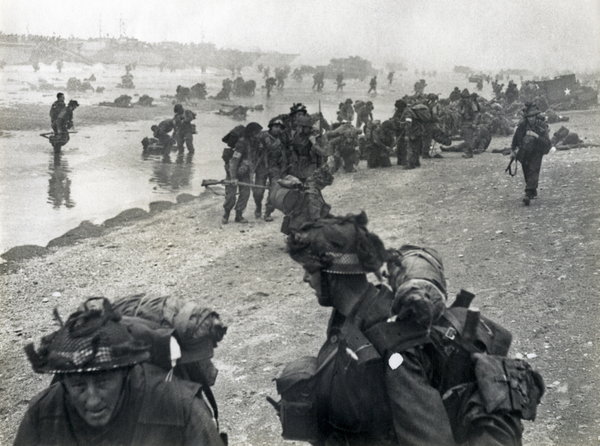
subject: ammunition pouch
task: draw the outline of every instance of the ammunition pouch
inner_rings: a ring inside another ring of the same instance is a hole
[[[533,370],[525,360],[507,358],[498,356],[481,354],[474,354],[473,358],[475,362],[475,373],[480,393],[487,413],[508,412],[514,413],[522,419],[534,421],[537,409],[545,390],[543,379],[539,373]]]
[[[321,437],[319,428],[318,397],[317,393],[318,385],[318,377],[320,370],[317,365],[317,357],[302,357],[288,364],[276,380],[277,391],[282,396],[279,405],[279,415],[282,426],[282,435],[284,439],[314,442],[319,441]]]

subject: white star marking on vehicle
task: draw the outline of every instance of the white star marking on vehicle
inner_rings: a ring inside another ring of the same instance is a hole
[[[571,90],[567,88],[564,90],[565,95],[570,95]]]

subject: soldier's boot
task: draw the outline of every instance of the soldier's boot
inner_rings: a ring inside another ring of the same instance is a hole
[[[221,223],[224,224],[228,224],[229,221],[230,211],[225,211],[221,220]]]
[[[267,210],[265,213],[264,217],[264,221],[268,222],[272,222],[274,220],[272,216],[271,217],[271,212]]]
[[[531,199],[528,195],[525,195],[525,196],[522,201],[523,201],[523,202],[525,206],[529,206],[530,202],[530,198]]]
[[[236,211],[236,215],[235,220],[236,223],[244,223],[242,224],[248,223],[248,220],[243,217],[242,212],[238,211]]]
[[[254,214],[256,219],[260,219],[262,214],[262,204],[258,203],[256,203],[256,206]]]

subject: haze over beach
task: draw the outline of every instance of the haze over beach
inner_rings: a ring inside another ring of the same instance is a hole
[[[295,1],[260,0],[256,1],[232,0],[208,1],[180,0],[166,4],[163,0],[89,1],[63,0],[59,2],[1,0],[0,29],[6,33],[91,37],[124,35],[147,41],[212,42],[221,47],[300,53],[295,63],[327,63],[330,58],[358,55],[381,65],[387,62],[406,62],[409,68],[432,69],[450,69],[455,65],[467,65],[479,69],[525,68],[537,71],[592,71],[600,68],[600,0],[579,0],[572,2],[561,0],[500,1],[434,0],[428,1],[406,0],[374,0],[367,2],[356,0],[341,2],[315,0]]]
[[[227,433],[230,445],[289,446],[301,437],[320,438],[317,444],[485,444],[537,446],[600,446],[600,407],[595,389],[600,388],[600,262],[600,104],[600,0],[85,0],[0,0],[0,309],[0,446],[150,444],[224,446],[217,441],[170,442],[193,434],[195,423]],[[165,356],[155,344],[151,359],[171,370],[153,371],[160,384],[151,394],[130,360],[87,369],[98,356],[142,355],[140,343],[105,346],[90,314],[81,313],[63,326],[73,334],[73,349],[39,344],[90,296],[103,296],[113,302],[130,295],[127,307],[140,317],[159,317],[138,333],[153,339],[150,326],[159,321],[174,325],[190,376],[218,401],[218,423],[176,408],[173,401],[203,403],[161,389],[175,386],[179,372],[170,332],[165,332]],[[112,394],[108,404],[90,390],[91,407],[76,406],[67,385],[78,375]],[[500,405],[481,416],[487,386]],[[547,386],[540,405],[540,380],[521,360],[539,372]],[[67,374],[60,383],[42,370]],[[285,401],[276,413],[268,399]],[[214,310],[229,330],[215,326]],[[526,419],[522,440],[517,415]],[[36,356],[27,345],[41,346]]]

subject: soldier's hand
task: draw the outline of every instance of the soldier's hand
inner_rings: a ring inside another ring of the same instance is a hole
[[[511,159],[516,159],[517,154],[516,150],[511,150]]]

